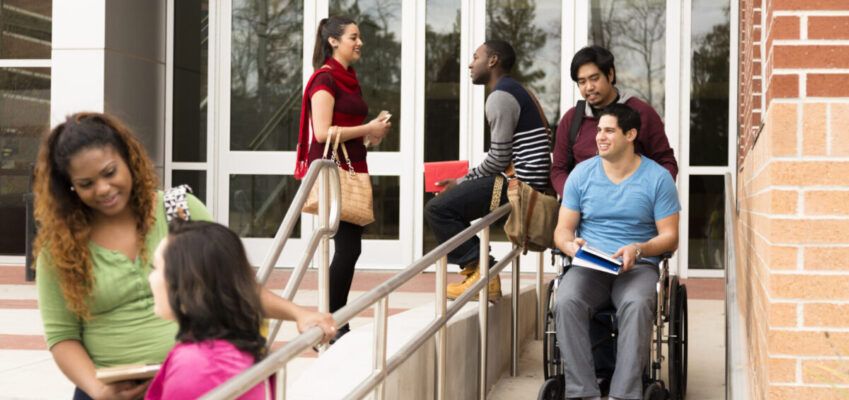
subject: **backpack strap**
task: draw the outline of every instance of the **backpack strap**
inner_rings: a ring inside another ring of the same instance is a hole
[[[193,192],[189,185],[184,184],[179,186],[168,189],[164,192],[163,199],[167,222],[171,222],[175,218],[176,218],[186,221],[190,221],[190,213],[187,200],[187,194]]]
[[[574,113],[570,124],[569,137],[569,145],[567,148],[567,171],[570,172],[574,167],[574,154],[573,149],[575,145],[578,135],[586,110],[586,104],[585,100],[579,100],[576,104]]]

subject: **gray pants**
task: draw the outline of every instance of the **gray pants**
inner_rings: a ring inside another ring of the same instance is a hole
[[[598,310],[613,304],[617,311],[618,328],[617,357],[609,395],[621,399],[642,399],[642,375],[650,354],[651,335],[656,304],[656,285],[658,278],[658,268],[650,264],[637,264],[634,268],[618,276],[582,267],[571,267],[564,276],[557,291],[557,303],[555,313],[558,341],[564,362],[565,392],[567,398],[601,396],[597,383],[589,333],[589,324],[592,317]]]

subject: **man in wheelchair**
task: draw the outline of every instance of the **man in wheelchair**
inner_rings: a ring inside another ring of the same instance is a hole
[[[598,155],[577,165],[566,182],[554,238],[555,246],[573,259],[581,246],[589,245],[622,260],[622,266],[618,275],[582,267],[571,267],[563,277],[556,295],[556,335],[563,361],[564,375],[564,392],[567,398],[594,399],[601,395],[596,378],[589,327],[591,319],[596,312],[612,304],[616,309],[618,324],[617,355],[609,393],[610,399],[642,399],[644,369],[648,366],[656,302],[656,286],[658,282],[658,256],[676,250],[678,242],[678,226],[680,206],[674,181],[668,171],[650,159],[635,152],[634,142],[639,133],[640,115],[624,104],[612,104],[601,112],[596,138]]]

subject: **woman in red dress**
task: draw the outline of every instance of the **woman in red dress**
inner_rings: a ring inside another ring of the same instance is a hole
[[[383,112],[376,118],[364,124],[369,109],[363,98],[355,70],[351,65],[360,59],[363,45],[358,27],[353,20],[344,17],[332,16],[321,21],[317,31],[313,63],[315,70],[305,89],[302,105],[295,177],[301,180],[313,160],[322,158],[324,147],[329,132],[340,136],[340,141],[345,143],[351,166],[355,172],[368,173],[366,145],[377,145],[388,132],[391,125]],[[329,307],[331,312],[335,312],[346,304],[352,281],[355,265],[361,252],[363,226],[341,221],[334,239],[335,251],[330,267]],[[336,339],[347,333],[349,329],[347,324],[337,332]],[[340,166],[346,170],[350,167],[343,161]]]

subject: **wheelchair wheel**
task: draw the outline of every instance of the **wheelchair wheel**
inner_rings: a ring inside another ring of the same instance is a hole
[[[543,338],[543,358],[544,378],[547,380],[551,378],[556,378],[563,375],[563,370],[556,338],[556,325],[553,311],[556,300],[553,296],[554,285],[556,277],[548,283],[546,298],[546,305],[544,317],[545,318]]]
[[[688,355],[688,324],[687,293],[686,286],[678,283],[678,278],[674,277],[671,287],[670,296],[670,306],[668,348],[669,360],[669,384],[670,398],[674,400],[684,400],[686,395],[687,383]]]
[[[643,400],[666,400],[669,398],[669,394],[661,381],[655,381],[649,385],[644,389]]]
[[[546,380],[542,386],[539,392],[538,396],[538,400],[562,400],[564,397],[562,384],[559,378],[554,377]]]

